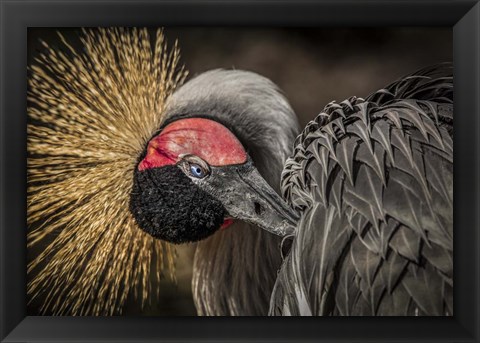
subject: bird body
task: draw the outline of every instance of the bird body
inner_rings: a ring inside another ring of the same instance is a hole
[[[287,201],[302,213],[302,218],[297,227],[290,254],[282,266],[271,301],[270,315],[453,315],[453,133],[452,70],[450,65],[441,65],[414,73],[363,99],[353,97],[341,103],[331,102],[314,121],[310,122],[296,141],[293,156],[287,161],[282,178],[282,192]]]

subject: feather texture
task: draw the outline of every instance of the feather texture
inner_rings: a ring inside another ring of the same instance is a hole
[[[282,177],[282,193],[291,206],[303,212],[290,253],[280,271],[271,301],[270,315],[301,315],[305,306],[315,315],[452,315],[453,221],[453,152],[452,69],[449,64],[424,69],[398,81],[364,99],[353,97],[340,103],[330,103],[306,128],[296,141],[293,156],[287,160]],[[300,289],[306,298],[300,305],[293,289]]]

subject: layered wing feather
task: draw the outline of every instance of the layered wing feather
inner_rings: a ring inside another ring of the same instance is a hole
[[[287,201],[295,208],[303,213],[290,252],[280,271],[271,300],[271,315],[451,315],[453,310],[452,288],[453,283],[453,89],[451,65],[444,64],[419,71],[396,82],[364,99],[353,97],[341,103],[331,102],[305,129],[296,141],[293,157],[288,160],[282,176],[282,192]]]

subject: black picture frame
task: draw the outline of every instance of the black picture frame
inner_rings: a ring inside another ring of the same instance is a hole
[[[278,342],[321,341],[406,341],[479,342],[480,333],[479,317],[480,293],[479,166],[480,130],[480,4],[478,0],[350,1],[268,1],[176,1],[122,0],[116,1],[0,0],[1,46],[0,72],[1,112],[0,137],[1,164],[0,171],[0,237],[1,259],[0,300],[0,338],[2,342],[46,342],[169,341],[225,342],[234,341]],[[173,25],[281,26],[285,27],[334,26],[362,27],[395,26],[448,26],[453,28],[454,42],[455,121],[454,200],[455,239],[454,244],[455,259],[454,316],[417,318],[407,317],[317,317],[313,318],[243,317],[228,318],[184,317],[46,317],[26,316],[26,141],[27,27],[168,26]]]

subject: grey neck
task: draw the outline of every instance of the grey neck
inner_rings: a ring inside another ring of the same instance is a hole
[[[204,117],[218,121],[231,130],[243,144],[258,170],[269,184],[278,192],[281,172],[284,162],[292,150],[294,139],[299,131],[299,126],[295,115],[288,102],[271,81],[255,73],[235,70],[213,70],[199,75],[185,84],[170,97],[166,109],[167,121],[190,117]],[[269,300],[281,261],[280,244],[279,238],[258,228],[242,222],[237,222],[227,229],[216,233],[211,237],[198,243],[195,256],[192,287],[197,310],[200,315],[267,315]]]

